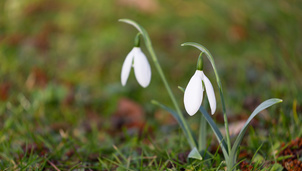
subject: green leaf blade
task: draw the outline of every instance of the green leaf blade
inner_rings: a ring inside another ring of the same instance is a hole
[[[248,119],[238,135],[232,148],[231,155],[235,158],[236,158],[235,155],[238,148],[241,142],[249,124],[254,117],[262,111],[267,108],[275,104],[283,102],[282,101],[282,100],[277,98],[273,98],[268,100],[267,100],[263,102],[253,111],[251,115]]]
[[[227,146],[226,143],[219,129],[213,120],[205,109],[201,106],[199,110],[203,114],[204,118],[205,118],[212,129],[216,137],[219,142],[223,152],[225,159],[225,160],[229,160],[228,159],[229,154],[228,156]]]

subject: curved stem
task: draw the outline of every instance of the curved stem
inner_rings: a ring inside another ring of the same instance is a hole
[[[184,126],[184,128],[183,130],[189,141],[189,143],[192,149],[195,147],[197,148],[197,146],[196,142],[188,125],[184,118],[184,117],[177,103],[174,95],[165,76],[161,67],[159,63],[156,55],[152,46],[152,44],[147,32],[146,31],[144,28],[135,22],[131,20],[127,19],[120,19],[119,21],[127,23],[135,27],[138,31],[142,33],[145,43],[146,46],[150,54],[156,68],[160,76],[171,99],[177,113],[178,114],[181,121]]]

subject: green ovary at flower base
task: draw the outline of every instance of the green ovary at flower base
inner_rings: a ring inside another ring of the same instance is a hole
[[[148,86],[151,80],[151,68],[149,63],[145,55],[141,50],[139,46],[140,46],[139,33],[136,37],[135,44],[134,48],[129,52],[125,59],[122,67],[121,76],[121,82],[123,86],[125,86],[127,81],[132,67],[134,68],[134,70],[135,76],[139,84],[144,88]]]

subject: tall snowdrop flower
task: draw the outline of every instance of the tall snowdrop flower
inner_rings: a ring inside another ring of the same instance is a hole
[[[204,82],[205,89],[209,102],[211,110],[211,113],[214,114],[216,110],[216,101],[213,87],[210,81],[206,76],[203,71],[203,64],[202,53],[201,53],[198,60],[197,65],[197,69],[195,73],[191,78],[185,90],[184,97],[184,102],[185,108],[187,112],[190,116],[193,116],[199,109],[201,105],[203,98],[203,93],[204,89],[203,84]]]
[[[135,41],[135,45],[133,49],[129,52],[123,64],[121,74],[121,82],[123,86],[125,86],[127,81],[132,67],[134,68],[135,77],[140,85],[145,88],[146,87],[149,85],[151,78],[151,69],[148,61],[145,55],[141,50],[140,45],[140,33],[136,35]]]

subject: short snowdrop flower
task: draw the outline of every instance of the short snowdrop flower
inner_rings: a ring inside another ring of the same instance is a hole
[[[134,70],[135,76],[139,84],[144,88],[148,86],[151,80],[151,69],[148,61],[144,53],[141,51],[140,46],[139,33],[136,37],[135,42],[135,46],[129,53],[124,61],[122,68],[121,75],[121,82],[123,86],[125,86],[127,81],[132,67],[134,68]]]
[[[199,109],[201,105],[203,98],[203,93],[204,89],[203,84],[204,82],[205,89],[209,102],[211,110],[211,113],[214,114],[216,110],[216,101],[213,87],[209,79],[207,78],[202,69],[203,69],[202,52],[199,57],[197,65],[197,69],[195,73],[191,78],[185,90],[184,97],[184,102],[185,108],[187,112],[190,116],[193,116]]]

